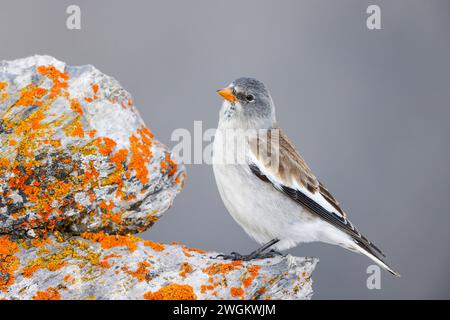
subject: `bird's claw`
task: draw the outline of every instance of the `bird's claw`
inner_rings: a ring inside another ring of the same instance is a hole
[[[215,259],[222,258],[224,260],[234,260],[232,261],[244,260],[245,256],[242,255],[236,252],[233,252],[228,255],[222,254],[217,255],[215,258]]]
[[[271,252],[274,256],[278,256],[285,257],[288,255],[281,252],[277,251],[273,249],[269,251],[270,254]]]
[[[242,261],[248,261],[260,259],[274,258],[276,256],[280,256],[278,255],[285,256],[281,253],[273,250],[272,251],[264,253],[256,253],[258,254],[253,253],[246,255],[242,255],[236,252],[233,252],[228,255],[222,254],[217,255],[214,259],[222,258],[223,260]]]

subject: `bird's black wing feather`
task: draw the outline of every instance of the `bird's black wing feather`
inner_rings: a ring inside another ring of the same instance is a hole
[[[308,196],[299,190],[283,185],[274,184],[260,169],[256,164],[250,164],[249,167],[254,174],[263,181],[270,183],[278,190],[282,192],[298,203],[306,208],[311,212],[316,214],[326,221],[328,222],[342,231],[348,234],[362,247],[376,256],[385,256],[379,248],[378,248],[359,232],[345,216],[340,216],[326,209]]]

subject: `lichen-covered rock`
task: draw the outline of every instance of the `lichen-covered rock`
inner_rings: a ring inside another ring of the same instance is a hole
[[[72,67],[49,56],[33,56],[25,59],[0,62],[0,234],[10,234],[17,238],[42,236],[47,230],[59,230],[75,234],[83,232],[101,231],[121,234],[138,232],[148,228],[171,204],[184,183],[184,169],[165,146],[157,142],[138,114],[129,95],[117,81],[91,66]]]
[[[297,258],[291,256],[245,262],[214,259],[217,253],[192,249],[176,244],[166,245],[143,240],[133,236],[109,235],[102,233],[84,233],[80,236],[65,237],[59,233],[42,240],[29,240],[12,241],[6,236],[0,237],[0,299],[192,299],[309,299],[312,295],[312,283],[310,276],[317,262],[315,258]]]

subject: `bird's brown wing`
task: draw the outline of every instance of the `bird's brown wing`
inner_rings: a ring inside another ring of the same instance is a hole
[[[337,201],[321,182],[315,176],[305,161],[285,135],[280,129],[273,129],[265,133],[260,133],[254,138],[249,140],[249,153],[248,164],[252,172],[262,180],[271,184],[275,188],[310,211],[352,237],[356,242],[371,253],[384,256],[382,252],[358,231],[349,220]]]

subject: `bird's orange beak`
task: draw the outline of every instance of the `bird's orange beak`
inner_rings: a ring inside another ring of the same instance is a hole
[[[232,102],[236,101],[237,100],[235,95],[233,94],[233,90],[229,88],[223,88],[225,89],[217,90],[217,93],[221,96],[226,100]]]

